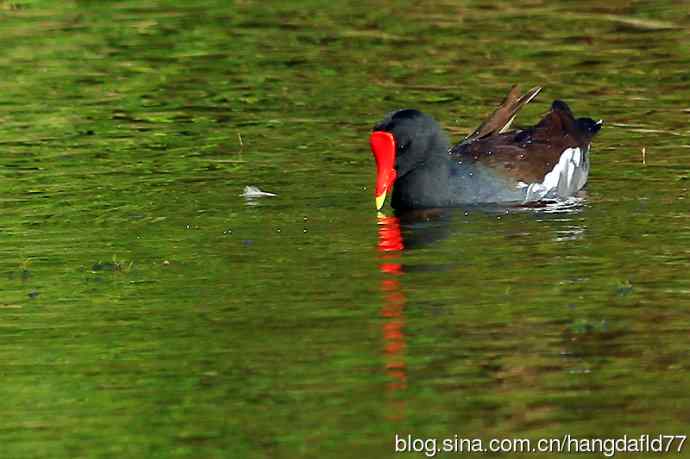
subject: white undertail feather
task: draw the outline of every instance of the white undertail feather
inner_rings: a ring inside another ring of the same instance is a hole
[[[566,198],[574,194],[585,186],[588,177],[589,165],[586,156],[589,147],[584,152],[579,148],[575,147],[564,150],[560,157],[559,161],[549,173],[547,173],[542,182],[538,183],[527,184],[523,182],[518,183],[518,189],[525,189],[526,194],[524,198],[524,202],[532,202],[544,199]]]

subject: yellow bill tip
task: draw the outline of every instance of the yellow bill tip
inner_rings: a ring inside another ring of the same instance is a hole
[[[382,208],[385,202],[386,197],[387,193],[384,191],[381,195],[377,196],[376,197],[376,209],[379,210]]]

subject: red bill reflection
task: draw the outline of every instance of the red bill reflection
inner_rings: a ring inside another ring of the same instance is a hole
[[[404,273],[400,262],[401,252],[404,248],[399,219],[393,216],[380,216],[378,221],[379,227],[378,233],[379,237],[378,246],[381,262],[379,266],[380,271],[389,275],[381,280],[380,287],[383,298],[383,303],[380,314],[384,319],[382,330],[383,342],[383,355],[386,374],[389,380],[386,386],[386,391],[391,404],[388,413],[389,419],[396,421],[404,419],[405,415],[405,400],[400,396],[407,386],[407,369],[405,357],[406,344],[404,330],[405,321],[404,310],[406,299],[400,284],[400,276]]]

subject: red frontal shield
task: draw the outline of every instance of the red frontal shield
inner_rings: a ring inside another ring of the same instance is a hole
[[[387,193],[391,188],[396,178],[395,164],[396,148],[395,139],[391,133],[383,131],[374,131],[370,137],[370,143],[372,152],[375,158],[377,168],[377,172],[375,190],[375,194],[378,210],[382,207],[384,201]]]

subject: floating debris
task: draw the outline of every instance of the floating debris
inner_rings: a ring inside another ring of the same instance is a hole
[[[240,196],[242,196],[249,199],[261,197],[273,197],[278,195],[276,194],[262,191],[258,187],[254,186],[245,186],[244,191]]]
[[[633,291],[633,287],[632,283],[628,280],[626,280],[626,281],[620,284],[616,289],[616,291],[617,295],[621,296],[625,296],[631,294]]]
[[[122,260],[118,259],[116,255],[113,255],[112,260],[108,262],[99,261],[92,266],[91,270],[92,272],[105,271],[118,272],[127,273],[132,270],[134,263],[133,261]]]

